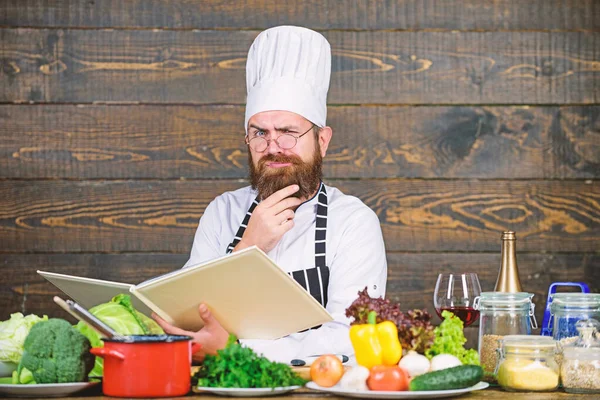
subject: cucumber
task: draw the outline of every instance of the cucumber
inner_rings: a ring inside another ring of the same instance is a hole
[[[483,370],[480,366],[474,365],[462,365],[437,371],[429,372],[414,378],[410,381],[409,390],[414,391],[426,391],[445,390],[460,389],[470,387],[480,382],[483,376]]]

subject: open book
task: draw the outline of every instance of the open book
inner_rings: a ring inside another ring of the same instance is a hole
[[[39,271],[41,275],[82,306],[88,309],[98,304],[106,302],[119,293],[130,293],[134,307],[148,315],[153,311],[168,322],[183,329],[198,331],[203,325],[198,313],[198,305],[203,301],[226,330],[242,339],[275,339],[331,321],[333,317],[309,293],[270,259],[266,254],[256,247],[251,247],[217,259],[166,274],[135,285]]]

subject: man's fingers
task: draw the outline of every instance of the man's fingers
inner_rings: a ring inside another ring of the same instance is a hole
[[[288,197],[270,207],[269,209],[273,214],[274,215],[278,214],[287,209],[288,209],[299,206],[302,202],[302,200],[298,198],[294,197]]]
[[[203,303],[199,305],[199,314],[205,325],[207,325],[211,323],[214,318],[211,313],[207,306]]]
[[[157,314],[153,312],[152,312],[151,316],[161,327],[166,326],[171,326],[166,321]]]
[[[294,218],[295,212],[291,210],[287,209],[277,215],[277,219],[279,224],[282,224],[288,221],[288,220],[292,220]]]
[[[299,186],[295,184],[286,187],[274,193],[266,199],[263,200],[262,203],[265,207],[272,207],[273,205],[290,196],[299,190]]]
[[[175,335],[185,335],[189,336],[193,334],[193,332],[190,332],[176,327],[168,323],[163,319],[156,314],[153,313],[152,316],[153,318],[157,323],[165,332],[165,333]]]
[[[213,315],[205,304],[200,304],[199,309],[199,313],[206,327],[210,328],[211,326],[216,325],[220,326],[220,324]]]
[[[280,225],[279,225],[277,229],[280,235],[282,235],[284,234],[293,228],[294,224],[294,220],[293,219],[289,219],[285,221]]]

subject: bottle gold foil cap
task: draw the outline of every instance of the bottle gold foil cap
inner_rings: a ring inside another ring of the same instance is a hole
[[[501,240],[516,240],[516,233],[513,231],[505,231],[502,233]]]

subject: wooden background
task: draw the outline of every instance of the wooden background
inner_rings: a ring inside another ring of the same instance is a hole
[[[326,182],[360,198],[378,214],[384,232],[389,264],[388,294],[404,308],[432,308],[432,295],[438,272],[478,272],[484,290],[492,290],[500,263],[500,233],[508,228],[517,231],[520,274],[525,290],[535,293],[539,322],[549,283],[556,281],[584,281],[600,292],[600,26],[600,3],[593,0],[376,0],[300,1],[248,0],[242,1],[80,0],[2,0],[0,12],[0,320],[17,311],[66,317],[50,300],[57,291],[36,274],[37,269],[134,283],[180,267],[186,261],[197,223],[209,201],[222,192],[248,184],[243,128],[245,92],[244,68],[246,52],[258,31],[279,24],[297,24],[321,31],[331,42],[333,54],[328,123],[334,128],[334,137],[325,164]]]

